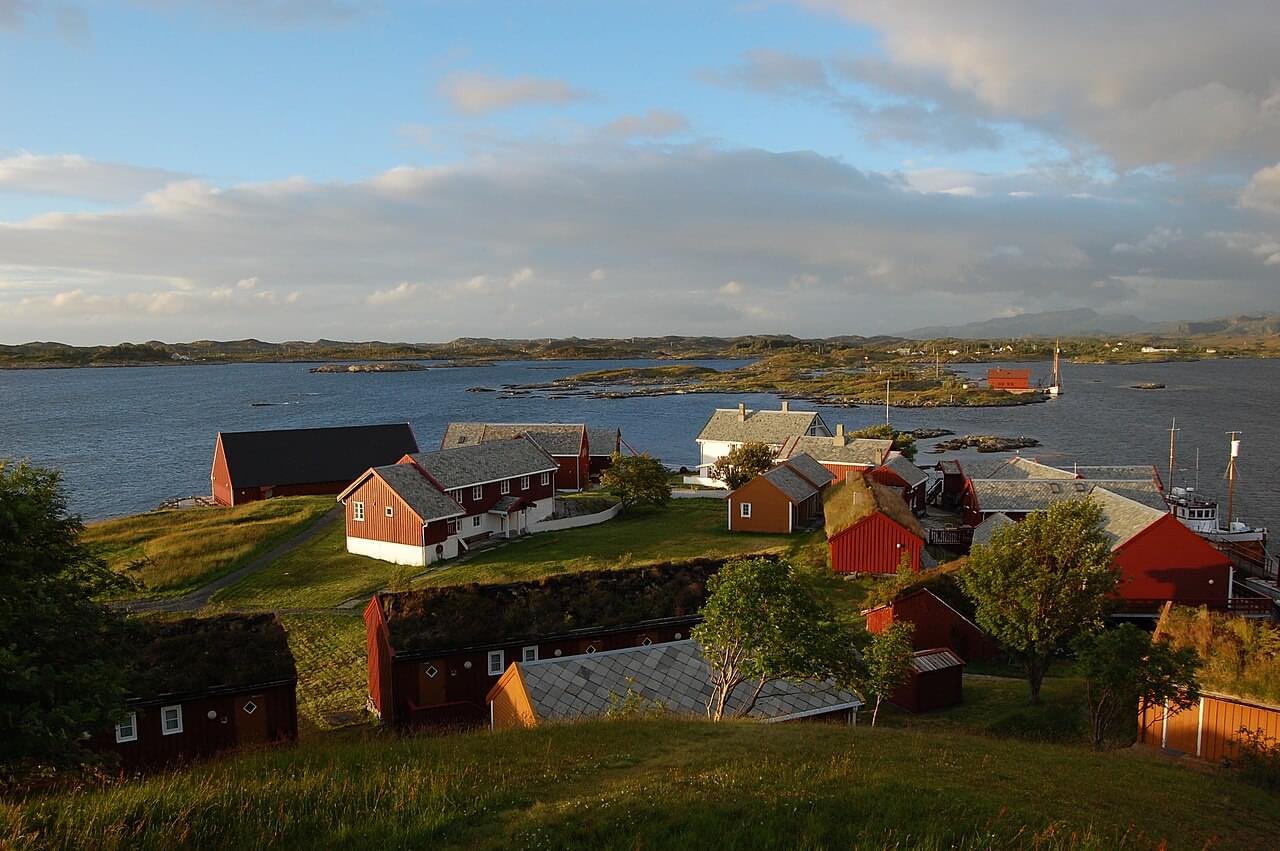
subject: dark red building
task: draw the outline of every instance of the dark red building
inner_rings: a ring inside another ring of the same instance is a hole
[[[924,531],[916,518],[897,491],[864,476],[849,479],[826,490],[823,499],[826,531],[831,565],[834,572],[844,574],[896,574],[905,557],[908,569],[919,573],[924,543]]]
[[[914,713],[925,712],[957,705],[962,702],[964,661],[949,649],[935,648],[917,651],[913,657],[911,671],[906,681],[898,687],[890,698],[890,702],[906,711]]]
[[[132,648],[135,661],[126,709],[114,729],[96,733],[89,742],[93,748],[118,754],[123,769],[130,771],[173,764],[211,755],[237,746],[258,746],[297,740],[296,670],[283,625],[275,614],[256,614],[135,623]]]
[[[494,585],[471,584],[376,595],[364,611],[367,633],[369,706],[386,724],[476,724],[489,722],[486,695],[512,663],[687,639],[706,597],[705,582],[722,565],[718,561],[683,565],[565,574],[531,582]]]
[[[870,472],[872,478],[881,484],[900,490],[904,500],[914,513],[920,514],[926,512],[929,476],[926,472],[901,455],[894,455]]]
[[[218,433],[211,473],[212,496],[218,504],[229,506],[279,496],[337,494],[368,468],[393,463],[406,454],[418,452],[418,444],[408,423],[396,424]]]
[[[896,621],[913,625],[913,645],[916,650],[926,650],[934,648],[948,648],[965,661],[983,660],[992,658],[1000,652],[996,642],[967,617],[925,587],[901,595],[892,603],[872,609],[866,613],[866,629],[875,635]]]

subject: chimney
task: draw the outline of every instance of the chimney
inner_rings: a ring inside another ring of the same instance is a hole
[[[842,447],[846,445],[845,430],[843,423],[836,423],[836,432],[832,439],[834,445]]]
[[[786,413],[790,412],[789,405],[789,400],[781,400],[781,412]]]
[[[745,403],[740,402],[738,406],[738,418],[740,422],[745,421],[746,417],[746,410]]]

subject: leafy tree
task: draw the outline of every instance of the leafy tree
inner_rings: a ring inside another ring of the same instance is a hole
[[[912,641],[915,625],[902,622],[894,622],[873,637],[864,654],[864,671],[861,684],[865,696],[874,696],[875,700],[872,714],[871,727],[875,726],[882,700],[891,695],[896,688],[905,682],[910,672],[914,649]]]
[[[768,445],[757,442],[749,442],[733,447],[711,467],[711,476],[726,483],[730,490],[738,489],[760,474],[772,469],[776,463],[776,453]]]
[[[974,547],[966,568],[955,574],[964,591],[976,604],[976,622],[1022,662],[1028,679],[1031,703],[1040,703],[1040,685],[1055,655],[1067,649],[1079,636],[1101,628],[1110,595],[1117,583],[1109,542],[1101,530],[1101,509],[1088,499],[1059,501],[1044,512],[1031,513],[1024,520],[997,531],[988,545]]]
[[[69,514],[59,472],[0,460],[0,741],[0,769],[10,780],[40,766],[55,766],[75,759],[82,733],[101,729],[115,723],[123,709],[127,658],[123,652],[124,619],[94,600],[95,595],[129,585],[81,542],[82,522]]]
[[[914,435],[909,432],[896,430],[889,423],[871,426],[851,432],[847,435],[852,438],[889,439],[893,441],[892,448],[912,462],[916,456],[917,449]]]
[[[671,496],[671,489],[666,469],[660,461],[645,454],[623,456],[615,452],[612,457],[612,465],[602,473],[601,480],[603,486],[614,493],[620,500],[624,511],[628,511],[634,507],[645,504],[660,506],[666,505]]]
[[[858,664],[851,637],[838,623],[836,612],[812,596],[791,563],[760,558],[730,561],[708,580],[708,598],[702,611],[704,620],[691,634],[700,643],[711,668],[713,692],[707,706],[708,718],[721,721],[737,688],[745,685],[752,690],[736,709],[736,716],[746,716],[754,707],[767,683],[777,680],[835,680],[841,683],[853,683]]]
[[[1095,748],[1101,749],[1106,733],[1119,716],[1136,713],[1140,701],[1183,709],[1190,707],[1200,698],[1197,671],[1200,659],[1191,648],[1176,649],[1166,640],[1153,640],[1148,633],[1128,623],[1118,627],[1082,637],[1077,643],[1077,659],[1085,681],[1085,692],[1092,739]]]

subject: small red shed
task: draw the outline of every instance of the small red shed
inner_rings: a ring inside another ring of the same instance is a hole
[[[999,649],[995,641],[968,618],[927,588],[921,588],[905,593],[889,604],[866,611],[866,629],[876,635],[894,622],[910,623],[914,628],[913,643],[916,650],[944,647],[950,649],[964,661],[991,659],[998,654]]]
[[[917,651],[912,658],[912,669],[906,681],[898,687],[890,698],[890,702],[906,711],[914,713],[925,712],[957,705],[962,702],[964,661],[948,648],[934,648]]]
[[[897,491],[875,482],[868,475],[850,479],[825,491],[824,498],[825,526],[833,572],[844,574],[896,574],[904,556],[911,571],[919,573],[925,534],[920,524]]]

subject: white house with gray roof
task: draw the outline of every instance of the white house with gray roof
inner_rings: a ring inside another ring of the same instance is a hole
[[[762,443],[778,453],[790,439],[803,436],[830,437],[831,431],[819,413],[811,411],[792,411],[788,401],[784,400],[779,410],[750,410],[741,402],[736,409],[716,409],[703,427],[696,439],[699,449],[699,475],[686,477],[686,483],[723,487],[723,482],[710,477],[709,468],[736,447],[749,443]]]

